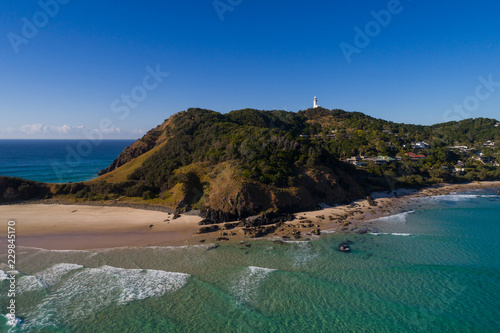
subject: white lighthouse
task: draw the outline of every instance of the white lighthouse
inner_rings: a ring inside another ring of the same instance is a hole
[[[314,99],[313,108],[319,108],[320,107],[317,102],[317,98],[315,95]]]

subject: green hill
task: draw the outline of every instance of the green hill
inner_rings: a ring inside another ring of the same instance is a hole
[[[180,211],[197,209],[210,219],[222,221],[232,220],[265,212],[290,212],[315,208],[322,202],[333,204],[345,202],[368,195],[372,191],[389,190],[402,186],[420,186],[441,182],[499,179],[500,173],[494,162],[498,157],[498,147],[482,147],[485,141],[500,142],[500,128],[495,126],[498,120],[479,118],[428,126],[400,124],[371,117],[358,112],[317,108],[297,112],[275,111],[262,111],[250,109],[234,111],[225,114],[203,109],[189,109],[172,116],[122,152],[118,158],[95,179],[86,183],[53,185],[51,189],[52,194],[76,200],[114,200],[161,205]],[[343,160],[352,156],[361,156],[367,162],[357,167]],[[487,163],[473,158],[479,150],[492,161]],[[413,149],[411,145],[422,140],[429,145],[426,149]],[[465,154],[448,147],[455,145],[467,146],[469,150]],[[455,164],[462,159],[466,164],[461,172],[455,172]],[[391,163],[380,162],[376,157],[381,155],[399,159],[388,159]],[[405,153],[415,153],[415,159]]]

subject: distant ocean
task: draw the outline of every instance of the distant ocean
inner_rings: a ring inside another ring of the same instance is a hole
[[[97,177],[97,173],[111,164],[126,147],[134,142],[134,140],[104,140],[100,142],[84,140],[0,140],[0,175],[16,177],[38,181],[52,183],[76,182],[89,180]]]
[[[372,225],[378,228],[378,233],[344,235],[334,232],[311,241],[297,241],[280,244],[269,240],[252,241],[251,247],[229,242],[209,251],[209,243],[196,246],[128,248],[82,251],[52,251],[24,248],[17,250],[18,270],[16,304],[23,323],[12,332],[321,332],[500,332],[500,198],[493,190],[415,199],[405,212],[380,219]],[[8,303],[7,293],[9,281],[0,281],[0,307],[5,314]],[[337,251],[338,243],[352,241],[350,254]],[[6,279],[5,255],[0,263],[0,280]],[[5,320],[0,316],[0,330],[6,331]]]

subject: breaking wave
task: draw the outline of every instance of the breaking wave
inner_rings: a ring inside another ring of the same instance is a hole
[[[427,197],[424,199],[427,199],[437,201],[451,201],[453,202],[462,201],[479,198],[496,198],[500,199],[500,195],[484,194],[448,194],[444,195],[439,195]]]
[[[34,275],[26,275],[19,278],[18,283],[18,291],[21,293],[29,292],[49,287],[58,283],[61,279],[65,275],[73,270],[79,269],[84,267],[82,265],[65,263],[60,263],[39,272]]]
[[[408,233],[370,233],[368,234],[375,235],[385,235],[402,236],[409,236],[412,234]]]
[[[259,286],[263,280],[269,276],[273,272],[277,270],[268,268],[253,266],[248,266],[243,272],[240,277],[233,285],[230,289],[230,292],[235,296],[236,300],[240,303],[249,303],[256,300]]]
[[[83,268],[79,265],[67,264],[58,264],[35,275],[27,280],[39,289],[53,285],[45,299],[30,312],[26,313],[26,322],[22,328],[31,329],[35,327],[56,325],[61,322],[68,323],[85,318],[98,311],[112,304],[126,304],[133,301],[145,299],[151,297],[159,297],[179,289],[187,283],[189,276],[188,274],[163,271],[159,270],[127,269],[105,266],[97,268]],[[79,271],[72,272],[75,268]]]
[[[416,211],[412,210],[414,211],[410,211],[397,214],[388,216],[382,217],[372,220],[373,221],[381,222],[394,223],[405,223],[407,220],[407,216]]]

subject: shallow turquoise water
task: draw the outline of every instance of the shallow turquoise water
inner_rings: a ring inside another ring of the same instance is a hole
[[[19,313],[25,321],[16,331],[53,332],[498,332],[500,328],[500,246],[500,197],[474,194],[428,198],[416,201],[409,212],[382,219],[376,222],[379,234],[351,235],[329,234],[310,242],[292,242],[280,245],[268,240],[253,241],[251,247],[227,243],[207,252],[207,245],[187,247],[157,247],[95,251],[49,251],[30,249],[18,249],[18,293],[17,298]],[[351,254],[341,253],[335,249],[339,243],[347,240],[353,241]],[[7,281],[0,283],[0,306],[5,310]]]

